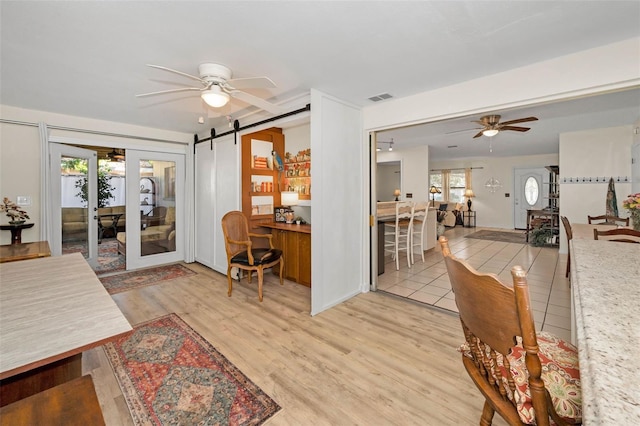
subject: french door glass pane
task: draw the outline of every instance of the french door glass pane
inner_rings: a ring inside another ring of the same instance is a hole
[[[176,251],[175,202],[175,175],[176,165],[174,161],[146,159],[140,161],[140,192],[139,196],[140,202],[141,228],[140,233],[141,255],[143,256]]]
[[[60,229],[62,229],[62,250],[63,254],[81,252],[84,257],[88,259],[88,234],[89,214],[87,202],[88,181],[87,177],[88,169],[88,160],[81,158],[77,158],[69,156],[63,156],[61,159],[61,220]]]

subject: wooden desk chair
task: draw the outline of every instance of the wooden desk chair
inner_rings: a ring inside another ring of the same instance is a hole
[[[569,276],[570,268],[570,260],[571,262],[570,253],[570,242],[572,239],[572,229],[569,221],[565,216],[561,216],[561,220],[563,224],[566,234],[568,246],[568,252],[567,263],[566,272],[565,276],[568,277]]]
[[[280,284],[283,285],[283,270],[284,264],[281,250],[274,248],[271,234],[257,234],[249,232],[247,219],[241,211],[230,211],[224,215],[221,222],[224,236],[228,263],[227,273],[228,283],[228,296],[230,297],[232,293],[232,286],[231,269],[234,267],[248,271],[248,281],[250,284],[252,277],[252,272],[257,270],[258,280],[258,291],[259,301],[262,302],[263,298],[263,273],[264,269],[280,264]],[[253,243],[251,238],[267,238],[269,243],[269,248],[252,248]]]
[[[424,229],[427,221],[428,207],[428,201],[416,203],[414,208],[412,232],[411,233],[411,242],[410,246],[411,256],[411,264],[415,263],[414,258],[414,247],[419,247],[423,263],[425,262],[424,255]]]
[[[399,270],[399,251],[406,250],[408,268],[411,268],[411,231],[413,227],[414,202],[397,202],[395,208],[396,208],[395,221],[385,223],[385,252],[391,253],[396,265],[396,269]]]
[[[491,425],[494,413],[498,412],[510,425],[536,424],[540,426],[550,425],[550,420],[560,425],[576,424],[581,421],[581,398],[577,351],[573,346],[548,333],[536,334],[525,271],[519,266],[514,266],[511,272],[513,279],[513,288],[502,283],[495,274],[478,273],[468,264],[452,255],[446,237],[441,236],[439,240],[460,316],[465,342],[460,349],[462,353],[462,362],[471,378],[485,398],[480,425]],[[545,388],[545,381],[552,385]]]
[[[600,237],[605,237],[604,240],[620,242],[633,243],[640,243],[640,232],[629,228],[615,228],[617,229],[606,230],[602,230],[594,229],[594,239],[599,241]]]
[[[594,223],[591,221],[602,221],[600,222],[594,222],[597,223],[613,224],[618,225],[629,226],[629,218],[622,218],[614,216],[603,215],[597,216],[588,216],[588,223],[590,224]]]

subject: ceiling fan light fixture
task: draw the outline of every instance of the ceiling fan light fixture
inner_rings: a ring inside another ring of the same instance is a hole
[[[209,89],[202,92],[201,96],[204,101],[210,106],[214,108],[218,108],[226,105],[229,100],[229,95],[221,90],[220,87],[214,85]]]
[[[495,129],[487,129],[482,132],[484,136],[491,137],[492,137],[498,134],[499,132],[499,130]]]

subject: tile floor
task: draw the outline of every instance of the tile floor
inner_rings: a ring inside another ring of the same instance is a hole
[[[510,270],[515,264],[527,269],[530,294],[537,331],[549,331],[566,340],[570,340],[570,292],[569,281],[565,276],[567,254],[558,254],[558,249],[549,247],[534,247],[527,244],[518,244],[465,238],[465,235],[487,228],[465,228],[459,226],[447,229],[445,235],[449,240],[451,250],[458,257],[464,259],[481,272],[489,272],[497,274],[504,283],[512,284]],[[400,270],[395,270],[395,263],[388,254],[385,258],[385,273],[379,276],[378,290],[448,310],[457,312],[453,295],[439,245],[435,248],[426,252],[424,264],[420,257],[415,257],[415,262],[409,269],[405,255],[400,255]]]

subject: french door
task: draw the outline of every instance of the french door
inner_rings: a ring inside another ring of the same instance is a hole
[[[127,197],[126,206],[127,227],[124,244],[126,253],[127,269],[134,269],[184,260],[184,247],[185,233],[184,220],[185,214],[184,203],[185,197],[184,193],[185,161],[184,155],[178,154],[133,150],[127,149],[126,154]]]
[[[97,152],[58,143],[50,143],[51,196],[51,221],[53,230],[51,240],[51,251],[54,256],[63,254],[63,244],[66,252],[81,252],[89,264],[93,267],[97,266],[98,246],[97,200],[98,194],[97,176],[98,172],[97,159]],[[73,168],[73,174],[63,173],[63,169]]]

